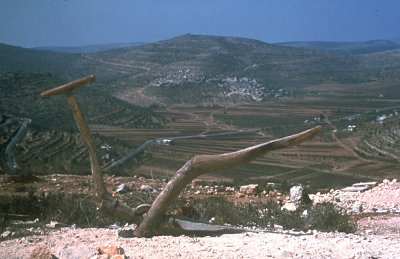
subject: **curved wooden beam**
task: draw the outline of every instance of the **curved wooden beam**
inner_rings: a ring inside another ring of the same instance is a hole
[[[176,174],[169,182],[153,203],[147,213],[143,214],[143,221],[134,231],[134,235],[138,237],[150,237],[157,233],[157,230],[168,208],[186,186],[189,183],[195,178],[205,173],[225,171],[245,164],[271,151],[285,148],[297,145],[303,142],[311,139],[322,132],[322,128],[320,126],[289,136],[264,143],[247,148],[234,152],[216,155],[199,155],[188,161]]]
[[[43,98],[47,98],[51,96],[56,95],[64,94],[77,88],[87,83],[92,83],[96,81],[96,77],[93,75],[89,75],[87,76],[77,80],[72,81],[68,83],[46,91],[41,93],[41,97]]]
[[[85,144],[89,152],[93,179],[97,194],[102,200],[101,210],[127,222],[137,223],[138,227],[134,231],[134,235],[138,237],[148,237],[156,234],[158,229],[167,209],[185,187],[189,183],[195,178],[206,173],[223,171],[243,165],[261,156],[270,151],[281,149],[296,145],[312,138],[322,131],[321,127],[316,127],[303,132],[257,145],[234,152],[216,155],[199,155],[188,161],[176,174],[170,181],[156,199],[151,206],[146,204],[133,208],[111,197],[110,193],[107,191],[98,162],[96,152],[93,144],[90,130],[81,112],[77,101],[73,93],[74,89],[86,83],[94,82],[96,78],[92,75],[73,81],[53,89],[46,91],[41,94],[42,98],[46,98],[55,95],[62,94],[66,94],[68,103]]]

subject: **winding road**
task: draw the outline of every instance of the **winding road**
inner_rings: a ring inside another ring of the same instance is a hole
[[[258,130],[239,130],[237,131],[224,132],[209,134],[203,134],[203,133],[195,135],[184,136],[170,137],[160,138],[149,140],[145,142],[137,148],[130,150],[128,154],[112,164],[102,168],[103,172],[109,172],[118,167],[122,165],[134,157],[138,155],[144,151],[144,150],[152,145],[170,145],[173,141],[185,139],[200,138],[210,137],[223,136],[227,136],[252,133],[260,131]]]
[[[14,133],[12,137],[8,139],[5,143],[0,144],[0,151],[1,155],[0,162],[3,169],[7,172],[16,173],[17,165],[13,157],[13,153],[18,142],[23,139],[28,131],[28,127],[31,122],[31,119],[25,118],[7,118],[4,122],[0,124],[3,127],[8,125],[15,121],[21,124]]]

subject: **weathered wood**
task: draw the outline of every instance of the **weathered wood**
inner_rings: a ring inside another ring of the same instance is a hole
[[[216,155],[199,155],[188,161],[176,174],[169,182],[164,189],[158,196],[147,213],[143,215],[143,222],[134,230],[134,235],[138,237],[149,237],[157,233],[157,230],[167,209],[185,187],[189,183],[195,178],[203,174],[211,172],[219,172],[234,168],[247,163],[271,151],[294,146],[312,138],[323,131],[319,126],[303,132],[257,145],[234,152]]]
[[[71,90],[66,92],[67,97],[68,105],[71,111],[82,138],[88,150],[90,159],[92,176],[97,194],[97,195],[101,197],[107,194],[107,192],[100,166],[99,165],[96,150],[92,142],[92,136],[89,128],[80,110],[79,105],[76,99]]]
[[[73,89],[74,89],[86,83],[95,81],[95,75],[90,75],[85,77],[78,80],[73,81],[66,84],[46,91],[41,94],[41,98],[46,98],[55,95],[62,94],[66,94],[67,98],[67,102],[83,140],[89,153],[91,166],[92,175],[97,194],[101,197],[107,195],[108,195],[103,178],[103,176],[98,162],[96,150],[92,142],[92,136],[89,128],[82,114],[78,103],[73,93]]]
[[[96,79],[94,75],[89,75],[87,76],[77,80],[72,81],[68,83],[55,88],[50,89],[40,94],[42,98],[47,98],[51,96],[56,95],[65,94],[66,92],[74,90],[74,89],[79,87],[84,84],[89,83],[95,82]]]
[[[102,203],[100,209],[104,212],[126,222],[140,224],[142,218],[142,214],[148,211],[151,206],[146,204],[141,205],[136,208],[132,208],[116,199],[112,198],[110,193],[107,191],[102,172],[98,161],[97,154],[89,127],[85,120],[78,103],[73,93],[73,90],[84,84],[95,81],[95,75],[90,75],[83,78],[70,82],[66,84],[46,91],[41,94],[42,98],[46,98],[54,95],[63,94],[67,95],[67,103],[70,109],[85,145],[89,153],[91,167],[92,177],[97,195],[102,199]]]
[[[92,174],[93,179],[97,195],[102,199],[101,210],[121,220],[131,223],[135,223],[139,226],[134,230],[134,235],[138,237],[148,237],[157,233],[167,209],[185,187],[189,183],[195,178],[205,173],[225,171],[248,163],[268,152],[297,145],[312,138],[322,131],[321,127],[316,127],[300,133],[257,145],[234,152],[216,155],[199,155],[190,160],[181,168],[178,171],[158,196],[152,205],[143,204],[136,208],[132,208],[116,199],[113,199],[107,191],[101,170],[98,161],[96,151],[92,142],[92,136],[89,128],[80,110],[77,100],[73,94],[73,90],[83,84],[95,81],[95,77],[91,75],[81,79],[76,80],[56,88],[44,92],[40,95],[44,98],[59,94],[66,94],[69,107],[72,113],[83,140],[89,152]],[[183,222],[177,221],[176,223],[182,230],[201,231],[197,229],[192,229],[194,225],[188,225]],[[195,225],[197,228],[204,225]]]
[[[142,215],[148,211],[151,205],[146,204],[140,205],[136,208],[132,208],[117,199],[112,198],[106,195],[103,195],[101,204],[99,210],[111,216],[128,223],[134,223],[138,225],[142,223]]]

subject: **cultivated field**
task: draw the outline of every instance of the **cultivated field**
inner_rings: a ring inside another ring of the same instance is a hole
[[[313,188],[327,189],[353,183],[360,180],[390,178],[395,176],[400,168],[397,157],[396,149],[399,145],[399,117],[395,113],[400,102],[394,100],[390,101],[374,100],[369,96],[351,96],[347,93],[342,96],[335,96],[329,92],[329,96],[315,95],[252,104],[202,105],[176,105],[158,109],[154,111],[166,119],[164,128],[140,130],[97,125],[90,126],[94,132],[126,141],[131,147],[135,148],[150,139],[190,136],[199,134],[212,135],[208,137],[193,137],[174,140],[171,145],[152,145],[141,155],[126,165],[115,169],[114,174],[141,175],[166,178],[171,176],[188,160],[197,154],[214,154],[234,151],[252,145],[288,135],[319,125],[323,126],[324,134],[311,141],[294,148],[273,152],[241,168],[223,173],[211,172],[206,177],[217,181],[221,179],[244,183],[260,181],[278,181],[301,182]],[[221,135],[213,136],[214,133],[235,131],[240,130],[255,130],[251,132],[244,132],[232,135]],[[383,123],[378,123],[375,118],[384,114],[393,114]],[[380,151],[389,150],[385,152],[375,152],[373,145],[378,146]],[[351,125],[355,126],[352,132],[347,127]],[[391,141],[391,145],[385,144],[384,139]],[[365,141],[366,137],[370,140],[367,145]]]

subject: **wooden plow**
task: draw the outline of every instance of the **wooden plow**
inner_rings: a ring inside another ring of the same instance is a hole
[[[95,82],[95,75],[90,75],[85,77],[46,91],[41,94],[41,98],[47,98],[51,96],[65,94],[67,97],[67,102],[83,140],[89,152],[92,176],[97,195],[101,200],[100,210],[120,220],[130,223],[135,223],[137,226],[133,233],[137,237],[149,237],[161,234],[186,234],[219,233],[247,231],[243,229],[195,222],[174,218],[170,218],[165,215],[169,207],[185,187],[189,183],[198,176],[211,172],[219,172],[229,170],[248,163],[259,157],[271,151],[295,146],[313,138],[318,134],[322,132],[322,128],[318,126],[299,133],[263,143],[233,152],[215,155],[197,155],[182,166],[168,183],[152,204],[143,204],[135,208],[133,208],[115,198],[107,191],[102,172],[98,162],[96,151],[92,139],[90,130],[80,110],[79,105],[73,93],[73,90],[84,84]]]

